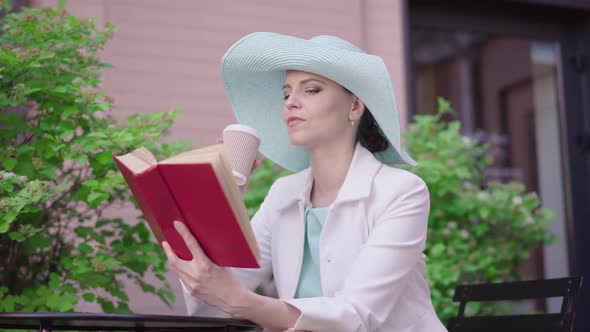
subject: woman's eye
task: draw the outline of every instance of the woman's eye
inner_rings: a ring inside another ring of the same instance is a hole
[[[315,94],[319,92],[321,90],[315,89],[308,89],[310,90],[305,90],[305,93],[311,94]],[[283,99],[286,100],[288,99],[290,95],[286,94],[287,95],[284,95]]]

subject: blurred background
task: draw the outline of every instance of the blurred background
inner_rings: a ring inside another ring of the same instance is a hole
[[[557,240],[552,245],[535,247],[522,272],[531,280],[583,274],[590,278],[590,120],[589,54],[590,50],[590,0],[429,1],[425,0],[276,1],[264,0],[169,1],[157,0],[85,0],[67,2],[67,12],[80,17],[97,17],[99,24],[112,23],[120,27],[102,53],[102,60],[115,67],[104,71],[102,87],[114,100],[116,117],[180,107],[185,119],[175,123],[168,139],[197,140],[199,145],[214,144],[224,126],[234,121],[219,75],[219,61],[226,49],[244,35],[257,31],[269,31],[307,38],[321,34],[332,34],[348,40],[367,51],[383,58],[392,77],[404,128],[415,115],[436,113],[438,96],[448,99],[455,110],[450,119],[461,120],[461,134],[490,144],[494,165],[487,170],[489,178],[503,182],[517,181],[524,183],[528,191],[537,192],[546,207],[556,214],[549,227]],[[177,296],[174,305],[168,308],[130,282],[128,288],[131,310],[142,313],[185,314],[179,283],[172,274],[168,276]],[[590,329],[590,318],[582,313],[590,308],[590,287],[582,287],[577,320],[579,331]],[[57,6],[57,1],[39,0],[13,1],[13,5],[34,7]],[[109,211],[113,216],[127,213],[135,219],[136,210],[125,205]],[[100,311],[98,305],[81,303],[77,311]],[[559,303],[537,304],[558,311]]]

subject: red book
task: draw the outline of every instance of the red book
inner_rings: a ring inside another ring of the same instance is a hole
[[[118,167],[129,187],[158,242],[167,241],[177,256],[185,260],[192,260],[192,255],[184,241],[173,225],[174,219],[184,222],[190,230],[207,256],[217,265],[231,267],[258,268],[259,249],[251,228],[249,217],[240,192],[233,175],[222,144],[217,144],[211,146],[186,152],[158,162],[151,152],[142,147],[122,156],[113,155]]]

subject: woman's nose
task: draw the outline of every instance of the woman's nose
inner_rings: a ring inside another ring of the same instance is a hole
[[[286,104],[287,108],[298,108],[300,105],[298,100],[295,95],[296,94],[290,94],[285,101],[285,106]]]

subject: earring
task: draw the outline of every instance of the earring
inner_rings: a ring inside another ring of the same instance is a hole
[[[353,121],[351,121],[351,126],[353,126],[354,128],[355,122]]]

